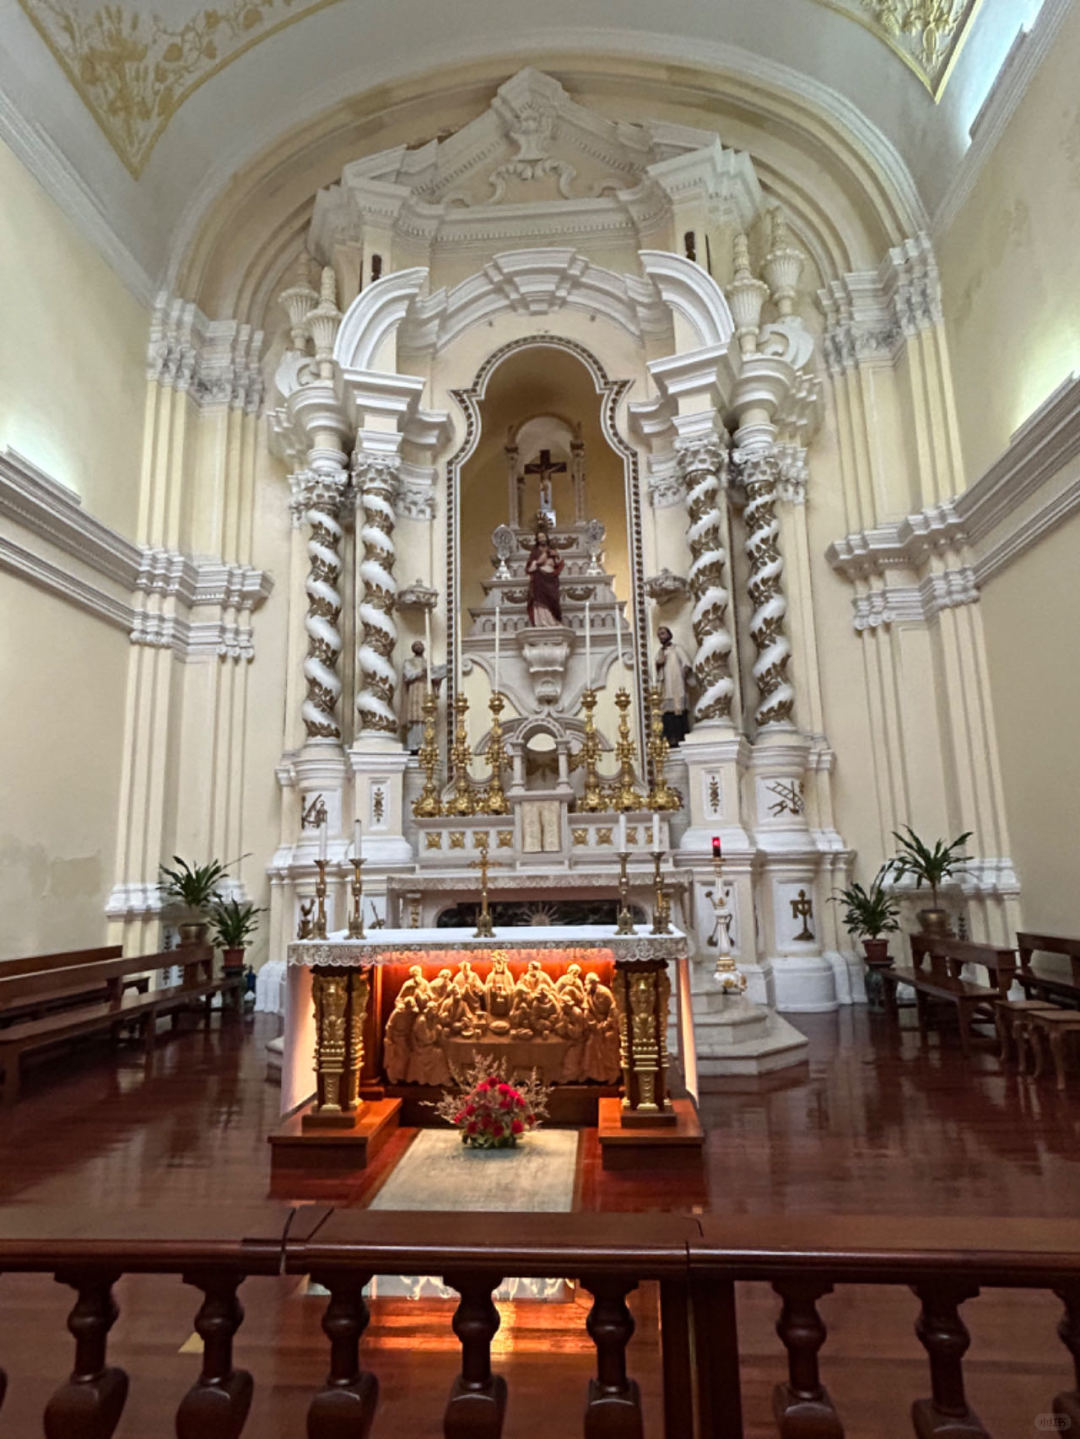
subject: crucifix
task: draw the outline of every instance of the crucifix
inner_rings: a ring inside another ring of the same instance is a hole
[[[552,489],[551,480],[553,475],[567,473],[567,466],[565,462],[552,462],[550,449],[540,449],[538,460],[525,465],[524,470],[525,475],[537,475],[539,480],[539,508],[554,523],[555,517],[552,501]]]
[[[814,936],[809,927],[809,920],[813,913],[813,903],[806,893],[805,889],[800,889],[797,898],[790,901],[794,919],[802,919],[803,925],[802,930],[793,937],[796,942],[805,942],[814,940]]]

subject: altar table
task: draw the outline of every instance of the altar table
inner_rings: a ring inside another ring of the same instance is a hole
[[[613,926],[497,928],[493,937],[476,937],[472,929],[375,929],[364,940],[350,940],[345,933],[328,938],[297,941],[289,944],[281,1109],[288,1114],[311,1098],[315,1079],[316,1112],[326,1110],[325,1119],[347,1122],[348,1110],[360,1110],[359,1079],[372,973],[377,966],[418,964],[447,953],[479,962],[501,954],[511,963],[526,952],[551,951],[552,959],[576,952],[613,960],[623,1086],[622,1123],[632,1125],[668,1124],[675,1117],[667,1089],[667,1031],[671,984],[669,966],[674,969],[679,998],[675,1013],[679,1055],[688,1090],[697,1094],[696,1067],[689,1004],[688,943],[683,932],[618,934]]]

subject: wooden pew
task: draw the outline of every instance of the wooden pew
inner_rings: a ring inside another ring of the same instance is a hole
[[[1080,1008],[1080,939],[1046,935],[1020,931],[1017,936],[1017,946],[1019,954],[1019,967],[1016,977],[1028,997]],[[1061,955],[1070,959],[1072,981],[1055,976],[1046,975],[1035,970],[1032,961],[1033,953],[1038,952]]]
[[[113,945],[96,948],[61,952],[44,955],[19,957],[0,961],[0,978],[33,973],[41,973],[55,969],[71,969],[84,964],[92,964],[120,958],[122,954],[122,945]]]
[[[13,1003],[33,1004],[36,987],[38,1002],[52,994],[71,993],[71,986],[82,987],[79,1003],[56,1012],[18,1018],[0,1030],[0,1065],[3,1071],[3,1103],[12,1104],[18,1096],[22,1056],[95,1033],[108,1034],[115,1042],[125,1029],[139,1028],[149,1057],[154,1048],[157,1020],[164,1015],[172,1016],[174,1024],[181,1014],[201,1006],[208,1024],[212,998],[220,992],[231,1014],[239,1016],[244,975],[214,977],[212,948],[207,947],[173,950],[109,961],[98,966],[80,965],[69,971],[62,969],[39,975],[22,975],[0,980],[0,1007],[6,998]],[[179,984],[150,991],[123,992],[123,976],[163,968],[176,964],[184,965],[184,978]],[[104,996],[86,991],[87,981],[105,985]]]
[[[913,963],[910,968],[894,966],[880,971],[890,999],[890,1009],[895,1016],[896,985],[904,982],[915,990],[920,1033],[926,1034],[931,1002],[950,1003],[956,1011],[963,1054],[970,1055],[969,1026],[972,1018],[981,1011],[987,1018],[994,1019],[994,1004],[1006,1002],[1017,968],[1017,958],[1013,949],[960,940],[955,937],[916,933],[910,936]],[[991,980],[990,986],[963,979],[962,971],[967,964],[985,968]]]

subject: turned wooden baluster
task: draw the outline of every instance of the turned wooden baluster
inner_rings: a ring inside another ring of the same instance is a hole
[[[378,1382],[376,1376],[360,1369],[359,1344],[371,1316],[361,1293],[372,1276],[368,1273],[348,1271],[312,1274],[313,1281],[330,1290],[330,1299],[321,1324],[331,1346],[330,1370],[324,1388],[312,1399],[307,1418],[307,1439],[367,1439],[374,1419],[378,1398]]]
[[[640,1394],[637,1382],[627,1377],[626,1348],[636,1326],[625,1301],[627,1294],[636,1287],[636,1281],[618,1276],[582,1277],[582,1285],[594,1296],[586,1327],[597,1351],[597,1377],[589,1382],[584,1432],[586,1439],[644,1439]]]
[[[243,1276],[223,1270],[209,1273],[198,1272],[184,1275],[184,1282],[203,1290],[204,1299],[195,1320],[195,1329],[204,1344],[202,1368],[199,1378],[182,1400],[176,1416],[177,1439],[237,1439],[243,1429],[252,1401],[253,1381],[249,1372],[233,1368],[233,1340],[245,1314],[236,1293]]]
[[[971,1341],[958,1311],[960,1303],[979,1294],[978,1287],[965,1281],[941,1279],[911,1286],[923,1305],[916,1326],[916,1333],[930,1359],[932,1398],[914,1401],[912,1416],[917,1439],[931,1439],[935,1436],[945,1436],[949,1439],[989,1439],[988,1433],[966,1402],[961,1361]]]
[[[68,1318],[68,1327],[76,1342],[74,1369],[68,1381],[58,1389],[49,1401],[44,1414],[45,1439],[111,1439],[121,1417],[128,1391],[128,1377],[121,1368],[106,1366],[107,1336],[118,1315],[111,1288],[119,1277],[116,1273],[61,1271],[56,1274],[56,1280],[77,1290],[78,1298]]]
[[[843,1439],[844,1430],[830,1398],[819,1377],[818,1354],[827,1336],[827,1329],[816,1308],[816,1301],[833,1290],[832,1284],[814,1280],[786,1279],[774,1283],[773,1288],[783,1301],[781,1314],[775,1330],[788,1351],[789,1381],[774,1388],[773,1408],[781,1439]]]
[[[505,1379],[492,1373],[490,1349],[492,1340],[500,1327],[500,1316],[491,1296],[502,1281],[467,1273],[447,1273],[443,1282],[458,1292],[461,1298],[453,1320],[453,1327],[462,1347],[462,1371],[453,1383],[444,1417],[445,1439],[500,1439],[505,1414],[507,1391]]]
[[[1054,1288],[1055,1292],[1065,1305],[1065,1313],[1058,1327],[1059,1336],[1070,1352],[1074,1367],[1074,1389],[1059,1393],[1054,1399],[1052,1409],[1054,1415],[1070,1422],[1061,1426],[1063,1430],[1080,1428],[1080,1283],[1071,1283]]]

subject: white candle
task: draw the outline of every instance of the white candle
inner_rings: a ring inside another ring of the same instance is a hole
[[[501,591],[497,593],[496,604],[494,663],[494,671],[493,690],[497,693],[499,689],[500,650],[501,642]]]
[[[425,647],[426,681],[427,688],[430,692],[432,684],[431,669],[431,650],[432,646],[431,633],[431,609],[425,609],[425,632],[426,642]]]
[[[591,688],[591,619],[590,615],[591,607],[590,600],[585,601],[585,653],[586,657],[585,674],[585,681],[586,689]]]
[[[661,845],[660,817],[658,813],[654,813],[652,822],[653,826],[653,848],[654,852],[660,852]]]
[[[354,858],[358,859],[361,858],[362,833],[362,826],[360,818],[356,818],[354,822]]]
[[[323,861],[327,860],[328,848],[328,834],[327,825],[324,820],[319,829],[319,859]]]
[[[620,813],[619,820],[619,844],[620,852],[626,852],[628,848],[627,839],[627,823],[625,813]]]

